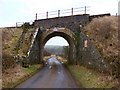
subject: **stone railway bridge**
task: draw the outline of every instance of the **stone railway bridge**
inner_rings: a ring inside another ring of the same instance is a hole
[[[51,18],[39,20],[35,20],[34,25],[35,29],[34,29],[35,31],[31,46],[28,53],[28,57],[31,64],[36,63],[41,63],[43,59],[43,52],[45,43],[51,38],[56,36],[60,36],[67,40],[67,41],[69,44],[69,55],[68,62],[72,64],[80,64],[85,65],[91,67],[96,67],[100,70],[107,70],[107,64],[102,60],[101,56],[93,44],[87,36],[81,32],[80,31],[84,25],[85,26],[89,21],[89,14],[82,14],[84,15],[79,15],[69,16],[61,17]],[[58,41],[60,42],[59,39]]]

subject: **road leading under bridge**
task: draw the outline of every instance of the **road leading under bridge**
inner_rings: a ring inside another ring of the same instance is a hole
[[[26,81],[16,87],[17,88],[79,88],[79,87],[71,75],[67,70],[57,59],[52,59],[54,60],[48,60],[51,64],[53,61],[52,68],[49,68],[49,65],[44,68],[35,75]]]

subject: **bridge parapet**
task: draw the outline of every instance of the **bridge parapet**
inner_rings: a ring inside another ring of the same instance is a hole
[[[78,15],[70,16],[60,17],[45,19],[39,20],[35,20],[34,25],[34,26],[39,27],[41,27],[45,29],[49,29],[55,27],[59,27],[70,28],[68,29],[75,31],[73,30],[77,27],[79,27],[79,25],[85,25],[89,20],[89,14],[84,14],[82,15]]]
[[[84,6],[86,7],[80,7],[68,9],[60,10],[51,11],[47,12],[49,11],[41,13],[36,13],[36,19],[34,20],[42,19],[47,18],[45,19],[56,17],[70,16],[82,14],[86,14],[88,10],[89,11],[90,11],[89,7],[90,8],[89,6]]]

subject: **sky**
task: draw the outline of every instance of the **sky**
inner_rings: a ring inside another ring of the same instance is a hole
[[[90,11],[87,12],[87,13],[92,15],[97,14],[111,13],[112,15],[116,15],[114,14],[118,13],[118,3],[120,0],[0,0],[0,27],[13,26],[17,25],[16,24],[16,22],[30,22],[35,20],[35,15],[36,13],[40,13],[48,11],[52,11],[60,9],[60,10],[74,8],[80,7],[89,6]]]
[[[118,7],[118,15],[120,15],[120,2],[119,0]]]
[[[82,7],[87,6],[89,6],[89,11],[87,11],[87,14],[93,15],[100,14],[111,13],[111,15],[116,15],[117,12],[118,14],[118,3],[120,0],[0,0],[0,27],[4,27],[15,26],[16,24],[16,22],[33,22],[35,19],[35,14],[38,13],[42,13],[48,11],[62,10],[66,9]],[[81,12],[79,13],[83,13],[85,12]]]
[[[67,41],[63,38],[59,36],[55,36],[57,37],[54,37],[47,41],[48,42],[44,45],[51,45],[64,46],[68,46],[69,45]]]

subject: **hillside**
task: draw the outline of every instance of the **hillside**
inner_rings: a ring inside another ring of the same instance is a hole
[[[13,50],[16,44],[19,39],[19,38],[22,33],[22,29],[20,28],[0,28],[1,31],[2,29],[2,44],[3,48],[2,46],[3,53],[6,53],[13,54]]]
[[[66,54],[65,53],[65,49],[64,51],[65,46],[59,46],[51,45],[47,45],[44,47],[45,51],[46,51],[51,54],[62,55]]]
[[[30,28],[26,27],[17,27],[19,28],[13,27],[7,27],[3,28],[0,28],[0,31],[2,31],[2,80],[0,76],[0,85],[3,85],[0,88],[2,87],[5,88],[12,88],[14,87],[21,82],[25,80],[35,73],[41,68],[42,68],[42,65],[41,64],[37,65],[32,65],[28,67],[30,68],[25,68],[20,65],[22,63],[17,64],[17,62],[16,64],[17,58],[14,57],[18,55],[19,55],[20,62],[21,60],[22,62],[22,57],[24,54],[25,56],[27,52],[32,38],[33,32],[34,29],[31,26]]]
[[[6,28],[0,28],[1,31],[2,29],[2,56],[3,70],[3,72],[5,68],[6,69],[10,67],[13,67],[15,62],[15,58],[13,58],[17,55],[21,56],[26,55],[27,52],[31,41],[32,34],[33,28],[28,28],[30,29],[26,30],[21,27],[18,28],[14,27],[8,27]]]
[[[117,56],[118,54],[118,45],[117,47],[118,43],[118,18],[113,16],[108,17],[106,16],[107,17],[102,17],[93,19],[85,28],[84,31],[85,29],[85,31],[91,39],[92,41],[93,39],[93,41],[99,49],[103,55],[108,57],[110,56],[114,56],[112,55]]]
[[[120,62],[118,58],[118,17],[112,16],[106,16],[104,17],[94,18],[87,26],[86,25],[82,31],[93,41],[93,42],[99,51],[106,62],[110,63],[112,74],[115,75],[115,73],[117,77],[120,77],[119,74],[120,76],[120,69],[119,71],[120,66]]]

